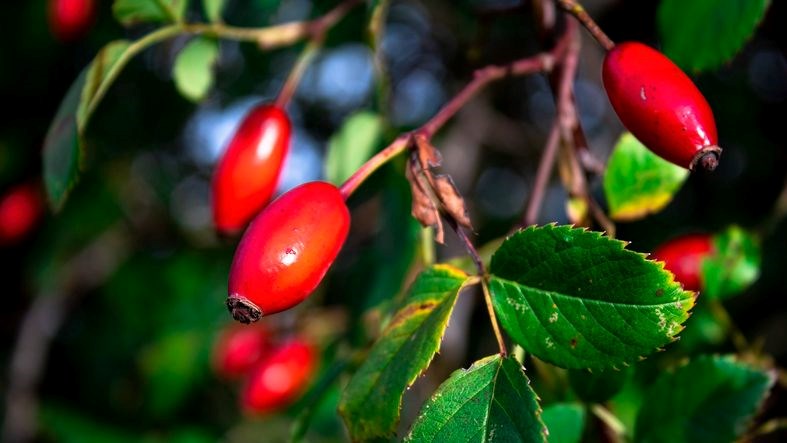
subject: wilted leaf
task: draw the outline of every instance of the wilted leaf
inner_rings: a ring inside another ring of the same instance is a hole
[[[775,374],[736,361],[730,356],[702,356],[670,373],[663,373],[650,387],[643,400],[636,422],[635,442],[709,442],[735,441],[746,430],[750,420],[764,400],[775,380]]]
[[[565,368],[601,368],[635,361],[674,340],[694,303],[694,294],[684,290],[660,264],[646,259],[644,255],[624,249],[626,243],[603,236],[599,233],[570,227],[550,225],[524,229],[509,237],[492,257],[490,286],[494,306],[503,327],[519,345],[539,358]]]
[[[403,393],[429,365],[439,346],[460,289],[467,282],[468,276],[457,269],[444,265],[437,265],[421,273],[410,289],[402,307],[398,310],[360,368],[352,378],[344,392],[340,404],[339,409],[354,441],[392,435],[399,420],[400,407]]]
[[[648,149],[630,133],[626,132],[619,139],[608,162],[603,180],[604,190],[611,216],[614,220],[625,221],[638,220],[663,209],[673,198],[688,176],[689,171],[663,159]]]
[[[495,355],[475,362],[468,370],[459,370],[453,373],[449,379],[440,386],[431,399],[426,402],[405,441],[410,442],[539,442],[546,442],[546,428],[540,417],[541,413],[535,392],[531,388],[521,366],[515,359]]]

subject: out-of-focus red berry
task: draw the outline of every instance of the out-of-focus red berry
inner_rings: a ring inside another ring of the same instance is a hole
[[[247,374],[266,354],[270,349],[271,336],[267,328],[261,324],[249,325],[243,325],[235,324],[225,329],[214,347],[213,360],[214,367],[218,375],[228,379],[234,379]]]
[[[34,184],[22,184],[14,187],[0,198],[0,244],[7,245],[20,240],[29,233],[39,220],[44,211],[43,199],[39,187]]]
[[[95,14],[95,7],[94,0],[49,0],[48,7],[48,17],[51,31],[57,39],[66,42],[76,40],[80,38],[86,34],[92,24]]]
[[[307,386],[316,369],[318,357],[316,349],[311,345],[299,339],[293,339],[276,348],[253,370],[243,391],[241,397],[242,407],[245,411],[256,414],[265,414],[279,410],[289,405],[299,397]]]
[[[715,251],[712,236],[705,234],[691,234],[675,238],[659,246],[649,258],[665,262],[665,268],[674,274],[677,281],[683,284],[684,289],[694,291],[700,291],[702,282],[701,276],[702,270],[702,261]]]

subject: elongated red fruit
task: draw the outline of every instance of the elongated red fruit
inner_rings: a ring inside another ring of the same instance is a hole
[[[234,234],[240,231],[270,200],[275,190],[290,143],[291,125],[286,113],[279,107],[268,105],[261,105],[252,109],[244,118],[230,142],[225,153],[217,166],[213,179],[213,208],[214,222],[218,231],[224,234]]]
[[[699,164],[705,169],[712,170],[717,166],[721,150],[718,145],[716,124],[711,109],[704,97],[685,73],[661,53],[643,44],[635,42],[626,42],[617,45],[607,53],[603,65],[603,82],[612,106],[623,124],[637,139],[656,154],[673,163],[692,170]]]
[[[22,184],[14,187],[0,198],[0,245],[7,245],[19,241],[31,231],[42,215],[44,211],[41,191],[37,185],[29,184]]]
[[[303,392],[313,375],[317,365],[317,352],[310,344],[298,339],[293,339],[277,348],[253,370],[243,390],[241,400],[243,409],[249,412],[257,414],[263,414],[275,411],[292,403]]]
[[[301,302],[313,292],[338,254],[347,236],[351,217],[342,195],[334,185],[324,182],[310,182],[292,189],[275,200],[254,219],[244,234],[235,253],[229,277],[229,294],[227,305],[234,318],[243,323],[255,322],[263,315],[268,315],[285,310]]]
[[[701,290],[702,280],[701,276],[702,270],[702,261],[714,252],[713,238],[709,235],[703,234],[690,234],[675,238],[659,246],[649,258],[665,262],[665,268],[674,274],[677,281],[683,284],[684,289],[688,290],[697,291]]]
[[[270,349],[271,333],[261,324],[256,324],[252,326],[243,326],[235,323],[235,325],[227,328],[221,334],[219,339],[214,347],[213,356],[214,369],[219,376],[229,379],[233,379],[245,375],[263,359]]]
[[[48,17],[51,31],[57,39],[66,42],[78,39],[84,35],[90,27],[93,21],[95,13],[95,9],[94,0],[50,0],[48,4]]]

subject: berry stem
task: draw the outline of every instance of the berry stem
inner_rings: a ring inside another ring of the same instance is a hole
[[[581,22],[583,26],[587,29],[597,42],[608,51],[614,48],[615,44],[601,29],[595,21],[591,18],[582,5],[573,0],[556,0],[559,6],[564,10],[572,15]]]
[[[345,200],[374,172],[387,162],[410,147],[412,143],[412,133],[405,133],[396,138],[390,145],[375,155],[357,170],[340,186],[339,190]]]
[[[307,45],[299,55],[296,61],[280,91],[278,96],[275,101],[276,106],[283,109],[290,101],[295,92],[300,81],[308,66],[314,58],[322,45],[324,39],[324,35],[319,35],[311,39]]]

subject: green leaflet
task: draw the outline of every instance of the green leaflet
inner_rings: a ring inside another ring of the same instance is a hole
[[[644,255],[624,249],[626,243],[603,236],[599,233],[570,227],[549,225],[544,227],[531,227],[511,235],[492,257],[490,285],[494,306],[503,327],[514,340],[529,352],[544,360],[565,368],[600,368],[632,362],[671,342],[682,329],[694,301],[694,294],[684,290],[660,264],[646,259]]]
[[[373,347],[364,362],[350,381],[343,394],[339,408],[353,440],[364,440],[392,435],[399,420],[399,411],[403,393],[429,365],[438,348],[459,292],[469,278],[464,272],[447,265],[437,265],[422,272],[411,287],[402,307],[397,311],[379,340]]]

